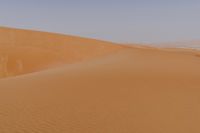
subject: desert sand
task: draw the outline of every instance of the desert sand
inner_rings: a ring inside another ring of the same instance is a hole
[[[199,124],[200,120],[200,52],[194,50],[180,49],[169,49],[121,45],[104,41],[42,32],[4,28],[0,28],[0,71],[1,75],[0,84],[0,132],[3,133],[200,133],[200,128]]]

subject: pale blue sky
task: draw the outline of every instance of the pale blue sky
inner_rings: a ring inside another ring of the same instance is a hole
[[[129,43],[134,42],[145,42],[149,43],[156,42],[181,41],[186,40],[200,40],[200,0],[0,0],[0,26],[6,26],[20,28],[39,30],[53,32],[61,33],[80,36],[100,39],[118,42],[125,42]]]

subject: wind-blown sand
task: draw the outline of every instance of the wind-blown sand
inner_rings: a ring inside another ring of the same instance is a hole
[[[144,47],[128,46],[119,45],[107,42],[41,32],[34,32],[30,31],[1,28],[0,33],[1,72],[2,78],[0,81],[0,132],[3,133],[196,133],[200,132],[199,121],[200,123],[200,55],[199,51],[174,49],[160,49]]]

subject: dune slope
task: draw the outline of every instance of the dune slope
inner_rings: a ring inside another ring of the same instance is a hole
[[[34,133],[103,133],[189,133],[196,133],[200,132],[199,122],[200,120],[200,108],[199,104],[200,98],[200,62],[199,53],[191,51],[167,50],[149,48],[131,47],[125,47],[113,45],[108,45],[114,49],[120,47],[116,52],[110,51],[105,55],[100,57],[96,57],[90,60],[85,60],[70,64],[63,64],[56,68],[4,79],[0,79],[0,132],[5,133],[27,132]]]
[[[64,64],[69,64],[81,61],[90,59],[104,55],[108,54],[112,52],[116,51],[122,47],[119,46],[113,46],[113,44],[109,42],[95,40],[93,39],[89,39],[71,36],[61,35],[49,33],[33,31],[13,29],[9,28],[2,28],[1,26],[0,31],[0,77],[7,77],[19,75],[33,72],[55,67]]]

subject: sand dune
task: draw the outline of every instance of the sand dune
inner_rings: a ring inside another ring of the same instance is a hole
[[[198,49],[199,51],[200,47],[200,41],[198,40],[194,40],[196,41],[185,41],[171,42],[162,43],[152,44],[152,46],[163,47],[170,48],[174,48],[174,47],[178,48],[193,49]]]
[[[0,75],[2,77],[16,76],[17,75],[34,72],[39,70],[43,70],[49,68],[55,67],[61,64],[69,64],[85,60],[92,59],[92,58],[104,55],[109,54],[121,48],[120,46],[113,46],[113,44],[108,42],[89,39],[77,37],[60,35],[56,34],[41,32],[37,32],[25,30],[21,30],[6,28],[0,28]]]
[[[196,51],[160,49],[144,47],[137,47],[123,46],[106,42],[46,33],[8,29],[1,29],[0,34],[5,36],[1,38],[1,51],[8,55],[16,64],[7,71],[14,73],[14,77],[0,79],[0,132],[5,133],[69,133],[137,133],[196,133],[200,132],[199,122],[200,120],[200,105],[199,107],[200,95],[200,53]],[[11,40],[6,34],[13,33],[15,45],[11,47]],[[23,75],[16,76],[18,71],[22,71]],[[19,61],[17,66],[16,60],[23,60],[23,66]],[[3,61],[8,60],[3,57]],[[73,51],[79,54],[71,53]],[[47,69],[43,67],[52,68]]]

